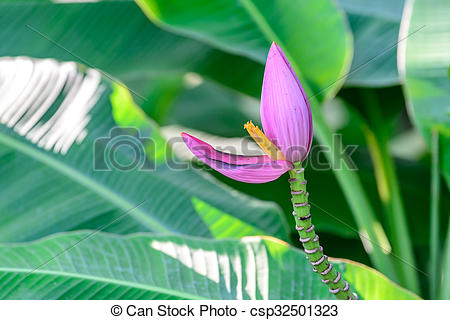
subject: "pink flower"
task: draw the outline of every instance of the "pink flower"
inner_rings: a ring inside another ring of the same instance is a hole
[[[182,137],[187,146],[195,156],[212,168],[228,177],[239,181],[251,183],[262,183],[274,180],[287,171],[293,169],[294,163],[305,160],[310,150],[313,133],[311,110],[305,93],[295,73],[281,49],[274,42],[269,51],[266,63],[261,98],[261,109],[260,109],[262,124],[265,134],[251,122],[247,122],[244,126],[252,137],[267,155],[260,156],[251,156],[237,155],[220,152],[205,142],[183,132]]]

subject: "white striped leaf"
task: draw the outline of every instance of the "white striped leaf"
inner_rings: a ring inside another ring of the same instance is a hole
[[[450,22],[448,18],[450,14],[450,3],[445,0],[415,1],[406,1],[400,37],[408,39],[400,43],[398,61],[400,74],[404,83],[404,89],[408,104],[408,111],[413,121],[423,134],[429,144],[432,129],[440,133],[440,141],[441,168],[448,185],[450,185],[450,118],[449,114],[450,102]]]
[[[196,238],[169,236],[132,235],[127,237],[106,234],[81,232],[58,235],[31,243],[0,245],[0,299],[7,299],[334,299],[318,276],[311,271],[311,266],[302,251],[290,247],[276,239],[251,237],[240,240],[208,240]],[[350,280],[352,285],[363,299],[418,299],[415,295],[399,287],[375,270],[347,261],[333,261],[338,269]]]
[[[113,232],[128,232],[143,231],[180,233],[209,237],[236,237],[265,234],[286,238],[286,230],[278,208],[273,204],[256,200],[227,188],[210,177],[196,172],[171,156],[171,152],[156,126],[134,103],[126,88],[103,77],[99,71],[92,69],[83,69],[72,62],[62,63],[50,59],[44,60],[23,58],[4,58],[0,60],[0,182],[0,241],[13,241],[35,239],[54,232],[90,228],[97,229],[105,227]],[[128,211],[127,214],[113,224],[104,226]],[[119,166],[128,166],[125,171]]]

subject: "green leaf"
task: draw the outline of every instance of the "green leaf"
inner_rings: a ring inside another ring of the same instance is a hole
[[[150,88],[149,83],[156,75],[182,75],[187,72],[195,72],[231,87],[243,90],[249,94],[258,95],[263,68],[260,64],[245,58],[226,53],[194,40],[178,36],[164,31],[152,24],[132,0],[118,1],[105,1],[77,3],[57,3],[48,0],[20,1],[0,0],[0,9],[2,13],[0,20],[0,56],[29,56],[39,58],[54,58],[61,61],[75,61],[103,71],[110,77],[117,78],[129,86],[141,104],[145,99]],[[246,84],[239,80],[245,76]]]
[[[168,119],[167,124],[175,124],[181,126],[203,131],[215,135],[225,137],[241,137],[247,135],[247,133],[243,126],[248,120],[252,120],[259,124],[259,100],[256,99],[209,81],[203,81],[200,85],[183,90],[174,104],[173,109]]]
[[[419,297],[413,293],[402,288],[388,279],[382,274],[368,267],[358,263],[337,259],[337,261],[346,262],[344,276],[354,287],[361,296],[366,299],[377,300],[404,300],[419,299]]]
[[[354,38],[354,55],[351,68],[348,76],[346,80],[346,86],[371,87],[389,86],[399,83],[397,68],[397,45],[401,16],[404,0],[381,0],[376,1],[366,0],[337,0],[338,4],[347,14]]]
[[[410,115],[415,124],[425,136],[427,142],[430,143],[430,133],[434,128],[439,132],[441,165],[441,169],[449,187],[450,185],[450,136],[450,116],[449,112],[450,100],[450,83],[448,73],[448,69],[450,65],[450,23],[448,17],[450,13],[450,2],[443,0],[433,0],[429,1],[407,1],[405,7],[400,38],[409,37],[401,45],[399,51],[399,70],[404,83],[404,90],[407,98]]]
[[[447,233],[447,237],[445,242],[443,260],[443,268],[442,266],[443,273],[442,282],[440,286],[441,288],[441,294],[440,298],[443,299],[450,299],[450,221],[449,221]]]
[[[171,112],[175,101],[177,100],[178,96],[183,91],[183,77],[177,76],[165,76],[163,75],[152,80],[147,86],[150,89],[148,94],[146,94],[146,101],[142,104],[142,108],[145,113],[159,124],[164,123]]]
[[[0,245],[0,299],[7,299],[333,299],[334,297],[316,274],[311,271],[311,266],[302,251],[290,247],[276,239],[251,237],[240,240],[211,240],[174,236],[131,235],[126,237],[99,233],[80,232],[54,236],[31,243]],[[415,295],[397,286],[373,269],[347,261],[336,261],[337,268],[351,279],[351,285],[357,289],[362,299],[418,299]]]
[[[398,182],[397,173],[398,169],[395,166],[394,159],[392,158],[388,143],[392,133],[389,118],[385,116],[382,111],[385,106],[381,104],[382,99],[378,97],[375,90],[371,89],[360,89],[359,95],[361,99],[356,105],[361,105],[362,113],[360,113],[352,106],[347,106],[349,112],[353,114],[354,121],[358,121],[360,126],[361,134],[365,137],[367,145],[373,165],[379,199],[383,205],[383,212],[389,227],[389,237],[392,247],[395,256],[400,257],[394,261],[399,275],[399,283],[411,290],[419,293],[418,276],[415,267],[417,265],[413,253],[412,238],[409,232],[406,216],[406,212],[403,203],[401,192],[401,188]],[[421,194],[422,190],[418,192]]]
[[[271,1],[235,0],[230,1],[210,0],[180,1],[154,0],[136,0],[150,19],[168,29],[199,40],[229,52],[245,56],[263,64],[271,41],[277,42],[285,52],[296,70],[300,70],[309,83],[310,87],[319,97],[330,96],[334,95],[341,83],[337,80],[344,76],[349,65],[352,50],[351,37],[342,14],[330,0],[289,0]],[[322,59],[317,57],[327,57]]]
[[[134,103],[127,89],[102,77],[98,71],[79,66],[72,62],[62,63],[49,59],[43,60],[22,57],[0,59],[0,90],[6,90],[0,97],[0,167],[2,192],[0,196],[0,241],[17,241],[33,239],[59,231],[74,230],[80,227],[98,229],[107,225],[112,231],[125,233],[143,231],[180,233],[208,237],[234,236],[267,234],[286,239],[286,229],[279,208],[273,204],[256,200],[238,193],[210,178],[191,169],[186,162],[176,161],[156,126]],[[193,201],[202,201],[228,219],[233,218],[232,230],[223,230],[205,220],[205,213],[197,208]]]

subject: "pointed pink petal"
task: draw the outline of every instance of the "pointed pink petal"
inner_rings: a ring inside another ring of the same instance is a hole
[[[230,154],[215,150],[212,146],[201,140],[183,132],[182,136],[185,143],[192,153],[203,162],[215,170],[232,179],[239,181],[250,183],[262,183],[271,181],[276,179],[289,170],[293,168],[292,164],[287,161],[271,161],[268,156],[246,156]]]
[[[287,160],[292,162],[303,161],[308,154],[311,146],[313,131],[311,110],[304,90],[293,69],[281,49],[274,42],[270,49],[267,60],[265,69],[261,99],[261,116],[264,132],[268,138],[278,146]]]

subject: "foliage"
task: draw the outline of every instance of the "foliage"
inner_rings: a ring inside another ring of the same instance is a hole
[[[315,141],[306,171],[314,222],[328,256],[345,258],[332,260],[362,299],[387,299],[448,298],[450,243],[449,225],[450,145],[448,51],[450,4],[444,0],[379,0],[266,0],[152,0],[57,3],[45,0],[22,1],[0,0],[0,126],[0,278],[0,298],[9,299],[334,299],[311,269],[294,235],[287,177],[259,186],[230,181],[187,157],[178,133],[185,128],[213,137],[220,147],[241,146],[244,140],[243,122],[259,119],[259,96],[266,54],[272,41],[276,41],[286,53],[307,92],[313,110]],[[436,159],[445,184],[429,192],[431,158]],[[438,252],[440,261],[432,262],[433,277],[429,278],[430,252]],[[137,148],[111,148],[114,142],[122,140]],[[355,165],[358,170],[335,166],[339,159]],[[354,153],[341,152],[347,144],[358,146]],[[432,135],[437,135],[439,143],[431,155]],[[137,165],[130,169],[119,165],[137,160]],[[435,209],[430,227],[430,202]],[[374,266],[376,270],[348,259]]]
[[[27,298],[32,299],[309,299],[330,299],[334,298],[309,269],[309,264],[302,252],[290,247],[276,239],[255,237],[244,238],[240,240],[208,240],[191,237],[135,235],[124,237],[99,233],[77,232],[54,236],[26,244],[16,245],[4,245],[0,247],[1,278],[13,280],[1,282],[1,299]],[[390,298],[403,299],[418,299],[415,295],[395,285],[372,269],[349,262],[335,262],[343,274],[353,279],[352,284],[362,297],[368,299]],[[62,254],[58,253],[72,247]]]

